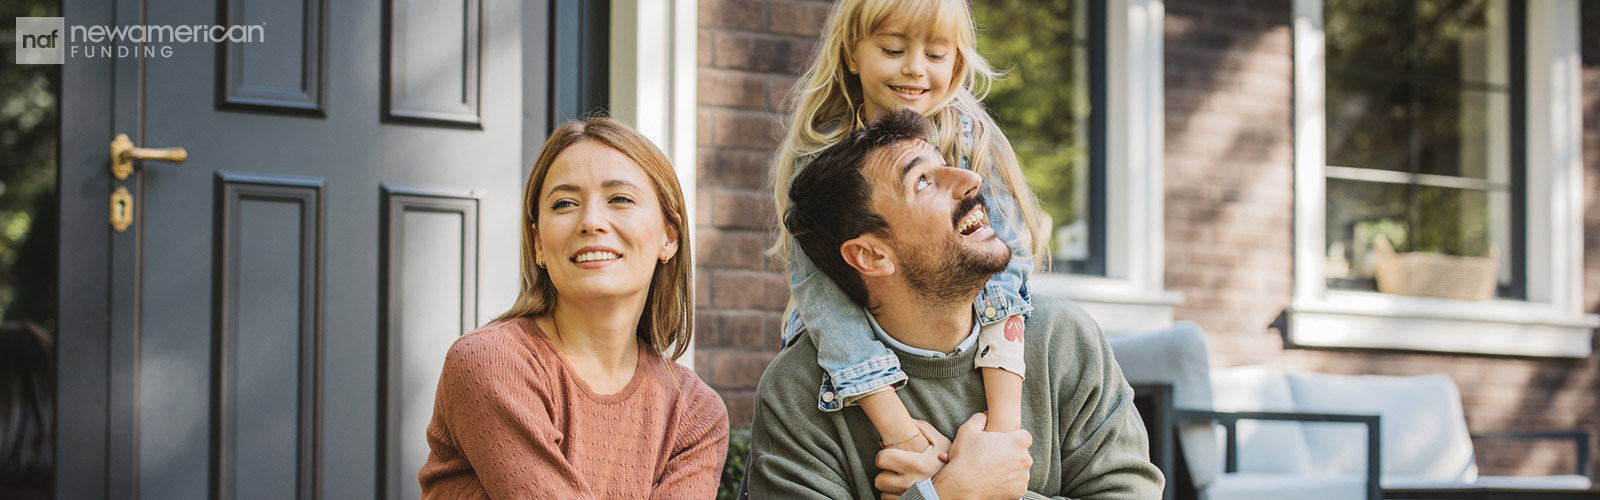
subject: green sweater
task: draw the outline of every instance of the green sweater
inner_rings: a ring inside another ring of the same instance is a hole
[[[1035,295],[1035,309],[1025,328],[1025,356],[1029,375],[1024,382],[1022,425],[1034,438],[1029,452],[1033,459],[1027,499],[1045,498],[1151,500],[1161,498],[1164,479],[1148,457],[1148,438],[1133,402],[1133,394],[1095,321],[1069,300]],[[828,413],[819,410],[815,398],[824,373],[817,362],[815,345],[808,332],[771,362],[758,385],[748,482],[751,498],[858,499],[879,498],[872,481],[881,470],[875,465],[878,435],[865,414],[857,408]],[[973,368],[973,348],[964,353],[944,359],[923,358],[895,351],[911,381],[899,393],[913,417],[926,420],[948,438],[954,439],[957,428],[973,414],[986,410],[984,387],[980,373]],[[902,497],[907,500],[923,498],[915,487]]]

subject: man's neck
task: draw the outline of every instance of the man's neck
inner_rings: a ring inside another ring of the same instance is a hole
[[[974,321],[971,305],[973,298],[969,296],[964,302],[938,303],[929,302],[914,294],[904,293],[874,294],[872,305],[869,310],[885,333],[908,346],[943,353],[951,352],[972,333]]]

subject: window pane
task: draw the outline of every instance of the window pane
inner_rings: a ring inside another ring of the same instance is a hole
[[[1327,131],[1327,162],[1332,165],[1400,171],[1409,171],[1409,143],[1411,131],[1408,109],[1410,100],[1409,89],[1404,83],[1385,82],[1368,79],[1335,76],[1330,74],[1327,79],[1326,95]]]
[[[1400,252],[1414,251],[1477,257],[1495,247],[1501,263],[1501,294],[1518,295],[1513,247],[1515,166],[1513,135],[1512,41],[1507,0],[1329,0],[1325,1],[1326,68],[1327,248],[1327,276],[1330,287],[1374,289],[1372,240],[1384,234]]]
[[[979,48],[996,70],[1005,72],[1005,76],[996,81],[985,101],[1014,147],[1029,184],[1034,188],[1051,222],[1051,250],[1059,271],[1082,272],[1096,267],[1087,264],[1103,257],[1095,254],[1101,244],[1091,240],[1097,208],[1090,203],[1092,158],[1091,119],[1093,113],[1090,70],[1091,58],[1088,0],[990,0],[973,2],[973,11],[980,29]]]
[[[1482,191],[1426,186],[1419,187],[1419,204],[1421,208],[1411,250],[1462,256],[1487,256],[1492,242],[1491,237],[1490,198],[1487,192]]]
[[[1325,227],[1326,235],[1326,275],[1333,287],[1374,288],[1372,284],[1354,284],[1349,280],[1371,280],[1374,275],[1375,258],[1372,244],[1379,235],[1385,236],[1396,248],[1405,249],[1411,228],[1408,205],[1408,185],[1337,179],[1327,179],[1328,202]]]
[[[1489,180],[1504,183],[1509,176],[1509,96],[1504,92],[1432,87],[1419,94],[1415,114],[1418,142],[1418,168],[1421,173]]]
[[[1405,71],[1408,61],[1407,55],[1415,39],[1407,35],[1411,34],[1415,13],[1410,1],[1382,0],[1326,0],[1325,5],[1324,30],[1326,63],[1330,71],[1352,71],[1391,74]]]
[[[1490,0],[1421,0],[1416,2],[1417,20],[1415,54],[1417,71],[1423,76],[1444,81],[1459,81],[1479,83],[1507,84],[1506,63],[1506,10]]]

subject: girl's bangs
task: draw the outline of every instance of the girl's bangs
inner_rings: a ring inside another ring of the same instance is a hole
[[[948,41],[959,46],[972,46],[975,40],[970,28],[972,22],[964,0],[884,0],[876,2],[867,2],[858,18],[859,22],[855,28],[855,39],[860,40],[869,37],[885,24],[894,23],[908,26],[907,36],[928,35],[932,38],[951,33],[955,38]]]

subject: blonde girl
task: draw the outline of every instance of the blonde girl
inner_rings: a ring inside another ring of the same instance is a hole
[[[1026,281],[1045,239],[1036,234],[1041,215],[1011,145],[979,101],[995,73],[977,52],[974,24],[966,0],[839,0],[830,11],[815,59],[797,83],[793,95],[795,112],[774,161],[774,198],[777,215],[787,213],[787,183],[816,155],[885,109],[910,108],[931,119],[936,129],[928,141],[941,149],[947,162],[982,175],[990,225],[1014,252],[1010,265],[986,284],[973,306],[980,328],[976,366],[983,371],[989,408],[988,431],[1010,431],[1020,428],[1020,392],[1024,371],[1021,336],[1024,318],[1031,310]],[[773,254],[787,259],[792,297],[782,340],[786,347],[804,330],[815,331],[819,362],[826,372],[818,398],[819,409],[833,412],[850,405],[860,405],[879,432],[882,446],[920,452],[931,445],[894,391],[908,380],[892,351],[877,339],[866,312],[817,269],[780,223]]]

